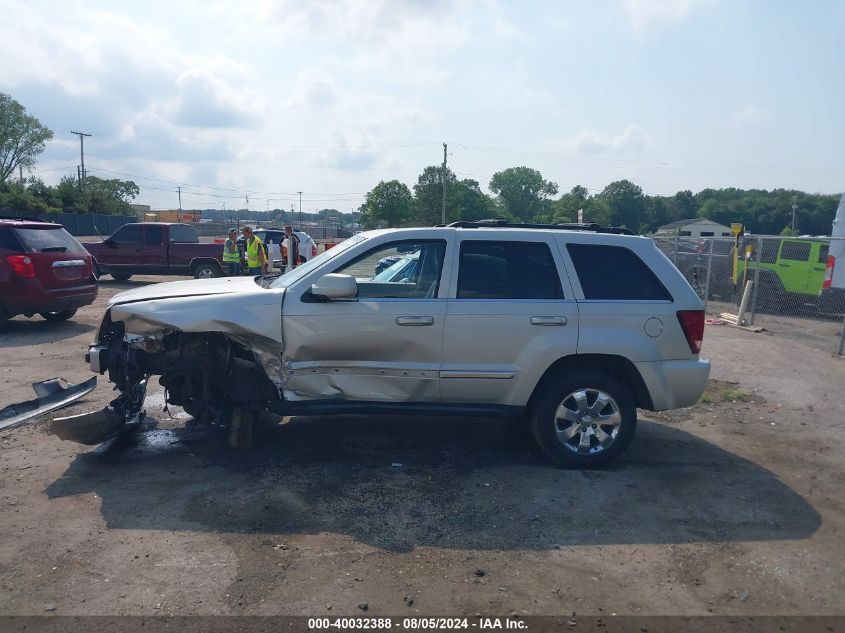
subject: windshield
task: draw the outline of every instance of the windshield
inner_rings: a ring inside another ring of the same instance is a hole
[[[291,285],[325,263],[336,257],[353,246],[368,239],[362,235],[356,235],[347,239],[336,246],[327,250],[297,267],[286,272],[270,284],[270,287],[277,288],[284,288]]]

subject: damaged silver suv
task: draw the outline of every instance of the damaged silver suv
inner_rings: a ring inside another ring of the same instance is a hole
[[[146,381],[157,375],[170,404],[179,405],[197,420],[228,426],[231,444],[248,445],[257,414],[266,410],[284,415],[362,414],[523,415],[544,453],[564,466],[592,466],[616,458],[629,444],[637,427],[636,408],[663,410],[691,405],[699,399],[709,375],[709,361],[698,358],[705,324],[701,301],[672,263],[646,238],[629,235],[629,231],[592,225],[517,225],[491,220],[428,228],[388,229],[358,234],[277,279],[225,278],[156,284],[118,294],[112,299],[87,358],[93,371],[108,374],[121,393],[104,412],[68,418],[54,424],[54,432],[69,439],[95,444],[128,429],[141,418]]]

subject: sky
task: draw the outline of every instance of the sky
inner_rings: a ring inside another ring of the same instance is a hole
[[[789,188],[826,193],[845,191],[845,3],[838,0],[621,0],[526,2],[491,0],[242,0],[110,2],[0,0],[0,90],[18,100],[56,134],[32,173],[52,185],[79,165],[79,140],[70,130],[92,133],[85,141],[85,162],[89,175],[134,180],[142,189],[136,202],[158,209],[177,209],[180,185],[183,208],[299,208],[299,190],[305,213],[329,207],[352,212],[380,180],[398,179],[412,187],[424,167],[441,163],[446,142],[449,166],[459,177],[476,179],[487,192],[491,175],[510,166],[530,166],[566,191],[579,184],[596,193],[611,181],[626,178],[653,195],[712,187]]]

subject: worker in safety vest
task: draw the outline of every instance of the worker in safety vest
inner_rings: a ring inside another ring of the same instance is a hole
[[[222,260],[228,267],[228,276],[240,276],[241,272],[241,258],[237,244],[237,228],[230,228],[228,232],[228,236],[224,243],[224,247]]]
[[[247,262],[248,271],[250,275],[261,275],[269,272],[268,267],[268,262],[262,241],[253,232],[251,227],[247,226],[243,228],[245,255]]]

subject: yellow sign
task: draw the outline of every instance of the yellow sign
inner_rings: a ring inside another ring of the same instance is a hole
[[[745,246],[745,256],[746,260],[750,259],[751,256],[753,251],[753,245],[749,244]]]
[[[744,226],[740,223],[732,223],[731,225],[731,229],[734,236],[738,236],[741,231],[742,231],[742,226]]]

